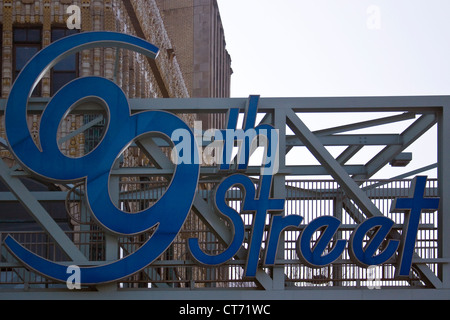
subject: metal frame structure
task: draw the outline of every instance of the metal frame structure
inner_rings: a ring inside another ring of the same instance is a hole
[[[367,218],[387,214],[380,203],[407,194],[410,177],[432,169],[437,169],[437,179],[429,179],[425,195],[440,197],[440,208],[430,219],[421,221],[420,230],[428,230],[432,237],[419,238],[428,249],[421,252],[417,243],[412,276],[406,281],[401,282],[383,273],[379,288],[370,288],[367,272],[358,268],[361,275],[354,277],[344,276],[346,268],[354,268],[346,255],[329,267],[328,272],[303,268],[288,245],[296,231],[288,230],[283,234],[274,266],[259,266],[255,279],[243,279],[241,270],[247,253],[245,244],[234,259],[219,268],[205,268],[194,263],[187,254],[180,254],[186,238],[193,234],[204,233],[203,241],[206,249],[221,250],[230,242],[230,228],[215,212],[210,200],[211,189],[225,174],[215,166],[202,165],[200,173],[199,187],[190,212],[201,227],[185,226],[178,239],[180,249],[174,249],[176,254],[167,253],[138,275],[119,282],[70,290],[63,284],[57,284],[27,270],[10,255],[2,244],[0,268],[0,298],[117,299],[291,299],[449,299],[450,293],[450,202],[450,144],[450,96],[418,96],[411,97],[272,98],[260,98],[258,108],[261,123],[272,124],[279,132],[279,170],[273,177],[272,193],[274,198],[285,198],[288,204],[284,214],[304,214],[299,204],[311,203],[311,211],[320,212],[319,206],[328,206],[328,214],[347,217],[340,230],[344,234]],[[100,264],[115,260],[137,248],[143,239],[120,238],[103,232],[89,223],[82,224],[76,232],[64,232],[50,216],[41,203],[45,201],[57,201],[78,205],[79,213],[70,217],[79,222],[90,215],[83,201],[82,186],[62,186],[58,191],[34,192],[27,189],[20,179],[31,176],[18,166],[9,167],[0,160],[0,178],[10,191],[0,193],[0,202],[19,202],[50,238],[43,246],[50,246],[56,260],[60,255],[67,255],[67,264],[84,265]],[[118,166],[111,171],[110,194],[117,196],[118,203],[147,201],[147,205],[158,198],[164,189],[160,186],[150,185],[148,194],[144,192],[142,179],[134,182],[139,188],[123,187],[127,184],[121,177],[147,177],[164,176],[169,178],[175,167],[161,149],[161,140],[145,138],[135,142],[149,158],[152,165],[135,167]],[[178,114],[201,113],[227,113],[230,108],[239,108],[244,115],[248,104],[248,98],[202,98],[182,99],[162,98],[158,99],[130,99],[131,112],[150,110],[164,110]],[[371,179],[382,168],[405,155],[404,151],[429,130],[437,127],[437,161],[387,180]],[[350,113],[369,114],[374,118],[313,131],[302,120],[301,114],[332,115],[337,113],[345,115]],[[347,163],[368,144],[382,147],[368,162],[358,165]],[[305,165],[301,159],[294,159],[294,164],[288,164],[287,157],[294,149],[306,147],[318,163]],[[406,128],[397,133],[347,133],[353,131],[406,122]],[[48,101],[43,98],[30,99],[28,112],[40,113]],[[230,190],[228,199],[238,210],[242,197],[237,190]],[[249,166],[245,173],[258,181],[259,166]],[[301,181],[313,181],[317,176],[321,178],[310,188],[300,187]],[[344,149],[337,156],[330,153],[329,146],[339,146]],[[101,242],[98,257],[93,258],[92,252],[97,240]],[[94,120],[71,134],[76,135],[99,121]],[[195,271],[202,274],[203,283],[196,282]],[[76,108],[79,113],[90,111],[90,106]],[[246,226],[251,225],[251,215],[242,214],[243,219],[248,219]],[[17,233],[17,240],[34,242]],[[394,181],[407,181],[397,188]],[[1,100],[0,110],[4,110],[5,101]],[[403,222],[399,217],[397,231]],[[393,266],[385,268],[389,273]]]

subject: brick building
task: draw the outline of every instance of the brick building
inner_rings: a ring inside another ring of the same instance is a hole
[[[184,77],[188,91],[191,97],[214,97],[221,98],[230,96],[230,82],[232,73],[231,58],[226,48],[226,43],[218,6],[216,0],[156,0],[158,5],[167,31],[173,44],[174,54],[177,58]],[[225,124],[225,116],[217,114],[199,115],[203,123],[203,128],[223,128]]]
[[[177,58],[186,81],[186,85],[191,97],[230,97],[230,80],[232,72],[230,55],[226,49],[225,37],[218,7],[216,0],[157,0],[167,31],[170,36]]]
[[[116,82],[124,91],[128,98],[176,97],[188,97],[189,95],[176,57],[170,55],[171,43],[155,1],[134,0],[128,1],[107,0],[103,1],[51,0],[34,1],[26,0],[18,1],[4,0],[1,8],[2,12],[0,16],[2,43],[1,62],[2,66],[1,87],[2,98],[7,98],[12,83],[28,59],[43,47],[60,38],[78,32],[106,30],[131,34],[146,39],[161,49],[157,60],[146,59],[136,53],[112,48],[97,48],[83,51],[66,59],[47,72],[33,93],[33,97],[50,97],[63,85],[74,78],[92,75],[105,77]],[[81,156],[87,143],[83,134],[67,140],[60,148],[72,156]],[[67,9],[72,4],[78,5],[81,10],[81,29],[68,29],[66,25]],[[81,126],[88,118],[83,119],[79,116],[71,115],[61,126],[60,134],[63,136]],[[29,114],[30,128],[36,136],[39,128],[39,115]],[[4,137],[3,121],[0,130],[0,136]],[[6,157],[4,150],[1,156]]]

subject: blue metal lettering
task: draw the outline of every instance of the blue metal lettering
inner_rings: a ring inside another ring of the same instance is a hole
[[[435,212],[439,207],[439,198],[424,198],[427,176],[417,176],[412,181],[408,198],[398,198],[394,200],[391,208],[391,212],[404,212],[405,216],[405,221],[403,225],[402,240],[399,250],[399,263],[396,271],[397,275],[407,277],[409,274],[411,267],[415,244],[417,236],[418,228],[422,212]]]
[[[357,229],[353,232],[349,242],[349,254],[359,266],[366,267],[373,265],[378,265],[384,263],[394,254],[398,247],[400,241],[391,239],[381,253],[377,254],[376,253],[391,230],[394,223],[391,219],[383,216],[379,216],[368,219],[358,226]],[[368,243],[364,248],[364,237],[373,228],[375,233],[370,238]]]
[[[333,238],[341,223],[337,218],[330,216],[322,216],[313,220],[302,232],[298,240],[297,247],[297,254],[302,261],[309,266],[314,267],[320,267],[331,263],[337,259],[342,253],[346,244],[346,240],[338,239],[332,248],[327,248]],[[322,230],[320,236],[316,241],[316,243],[312,249],[310,246],[312,235],[318,230]]]
[[[246,197],[254,197],[254,186],[251,180],[247,176],[236,174],[228,177],[221,183],[219,185],[215,191],[215,201],[216,209],[230,220],[233,226],[232,240],[227,249],[218,255],[209,255],[204,253],[200,248],[198,242],[198,238],[189,238],[188,243],[189,249],[194,259],[205,265],[218,265],[224,263],[232,258],[237,253],[241,246],[244,239],[244,225],[240,214],[226,204],[226,192],[232,187],[236,185],[241,189],[241,192],[245,192]]]
[[[191,207],[199,176],[199,165],[192,162],[177,165],[171,184],[165,193],[152,207],[135,214],[124,213],[112,203],[108,191],[109,174],[115,160],[122,150],[135,138],[145,133],[154,132],[163,133],[170,138],[175,130],[182,128],[191,135],[191,141],[195,141],[191,130],[181,119],[170,113],[161,111],[149,111],[131,115],[126,97],[121,89],[111,81],[98,77],[87,77],[76,79],[59,90],[49,103],[43,113],[40,132],[41,150],[36,146],[29,132],[26,120],[27,93],[31,93],[40,78],[60,57],[95,46],[117,46],[139,52],[154,58],[158,52],[157,48],[145,41],[135,37],[113,32],[86,32],[67,37],[53,43],[39,52],[24,68],[16,80],[9,96],[5,113],[6,133],[12,151],[25,168],[44,178],[59,182],[85,179],[88,203],[97,222],[105,229],[116,234],[131,235],[143,232],[157,225],[156,231],[137,251],[119,260],[106,265],[81,268],[81,282],[86,285],[112,281],[125,277],[138,271],[148,265],[167,249],[181,228]],[[60,120],[73,104],[87,97],[93,97],[104,100],[108,108],[109,124],[103,139],[93,151],[80,158],[69,158],[62,154],[57,146],[55,137]],[[9,235],[4,242],[15,256],[31,268],[51,278],[65,281],[67,267],[42,258],[23,247]]]

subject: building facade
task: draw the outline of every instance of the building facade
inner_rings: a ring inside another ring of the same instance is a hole
[[[227,50],[223,26],[221,21],[219,9],[216,0],[157,0],[164,23],[174,47],[174,53],[180,65],[190,97],[199,98],[205,98],[209,97],[220,98],[230,97],[230,84],[232,72],[231,63],[231,58]],[[203,129],[214,128],[224,128],[225,116],[218,114],[206,114],[198,116],[198,120],[203,122]]]
[[[220,17],[217,1],[193,0],[185,1],[157,0],[165,26],[174,46],[175,54],[178,58],[186,80],[186,84],[191,97],[214,97],[221,98],[230,96],[230,83],[232,71],[231,64],[231,58],[227,50],[223,26]]]
[[[122,32],[141,37],[161,48],[159,58],[155,61],[148,60],[126,50],[116,50],[112,48],[102,48],[87,50],[67,59],[45,74],[33,93],[33,97],[50,97],[63,85],[74,78],[95,75],[115,81],[129,98],[182,97],[189,96],[177,59],[170,55],[172,45],[155,1],[25,1],[3,1],[1,18],[2,34],[2,97],[7,98],[11,85],[25,63],[39,50],[60,38],[74,33],[101,30]],[[77,142],[75,137],[67,141],[62,147],[72,156],[83,155],[85,143],[83,135],[79,135]],[[68,29],[65,22],[70,15],[66,9],[71,5],[77,5],[81,10],[81,29]],[[82,118],[73,116],[68,118],[62,125],[61,132],[63,136],[84,124]],[[37,133],[39,126],[39,117],[33,114],[29,119],[32,130]],[[4,137],[3,126],[0,130],[0,135]]]
[[[23,62],[15,57],[22,52],[17,52],[19,47],[32,48],[34,43],[36,49],[44,47],[59,37],[75,32],[96,31],[100,30],[124,32],[144,38],[161,48],[161,58],[156,62],[157,68],[147,62],[141,61],[135,56],[119,53],[117,69],[115,69],[116,52],[112,49],[98,50],[81,54],[77,63],[76,73],[80,76],[95,75],[100,75],[110,79],[117,77],[118,82],[129,97],[187,97],[188,93],[184,84],[183,77],[176,60],[169,53],[172,45],[157,7],[155,1],[80,1],[3,1],[2,28],[2,39],[3,43],[2,58],[2,97],[7,97],[11,85]],[[78,5],[81,10],[81,30],[67,30],[66,21],[68,17],[67,8],[71,5]],[[55,89],[56,84],[52,83],[52,73],[44,75],[39,91],[41,97],[49,97]],[[22,35],[22,29],[35,29],[28,31],[28,37]],[[33,49],[27,49],[30,56]]]

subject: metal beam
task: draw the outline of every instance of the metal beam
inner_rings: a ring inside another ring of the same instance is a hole
[[[258,112],[271,112],[275,109],[279,109],[294,110],[294,112],[394,112],[432,113],[439,112],[440,108],[448,103],[448,96],[393,96],[391,97],[316,97],[284,98],[267,98],[261,97],[258,104]],[[129,99],[131,112],[150,110],[164,110],[182,113],[226,113],[229,108],[239,108],[244,112],[248,97],[242,98],[153,98],[143,99],[135,98]],[[28,110],[31,112],[42,112],[50,98],[30,98]],[[6,103],[6,99],[0,99],[0,112],[4,111]],[[84,112],[83,106],[73,112]]]
[[[148,289],[122,290],[109,293],[93,292],[85,291],[77,292],[66,290],[60,290],[9,292],[4,293],[0,291],[0,299],[5,300],[41,300],[45,299],[52,300],[70,299],[99,300],[150,300],[154,301],[163,300],[178,300],[185,306],[187,300],[197,300],[204,305],[208,306],[208,301],[215,300],[243,301],[256,300],[262,303],[266,300],[283,301],[293,300],[292,302],[295,306],[299,304],[298,300],[416,300],[447,300],[450,295],[450,289],[446,288],[442,289],[434,290],[418,288],[413,289],[409,288],[383,288],[380,290],[372,290],[363,287],[359,287],[351,289],[347,288],[330,288],[321,287],[319,288],[300,288],[293,290],[274,290],[269,293],[264,290],[255,290],[252,288],[239,288],[235,290],[220,288],[214,289],[210,288],[180,289],[160,289],[154,290]],[[171,314],[178,314],[179,308]],[[290,302],[286,305],[291,306]]]
[[[156,168],[161,169],[167,169],[173,173],[175,166],[172,161],[169,160],[166,155],[155,142],[153,137],[149,136],[145,136],[142,138],[137,140],[136,143],[155,166]]]
[[[286,170],[286,153],[284,151],[287,147],[287,139],[285,139],[286,135],[286,115],[284,110],[274,110],[273,123],[274,128],[278,129],[278,133],[279,139],[277,151],[278,153],[278,163],[279,169]],[[277,173],[272,178],[272,196],[276,199],[286,199],[287,194],[286,179],[285,174]],[[286,284],[285,280],[287,276],[284,269],[284,266],[275,266],[272,267],[273,285],[274,289],[281,290],[285,288]],[[279,235],[276,259],[285,259],[285,233],[283,232]],[[281,214],[286,216],[286,209]],[[286,208],[286,201],[285,206]]]
[[[359,187],[343,168],[332,156],[321,143],[319,140],[307,127],[292,110],[288,110],[286,116],[286,121],[291,130],[297,135],[308,148],[308,149],[315,157],[327,170],[332,177],[339,183],[341,187],[346,193],[358,206],[362,210],[369,216],[378,216],[383,214],[379,210]]]
[[[344,132],[372,127],[401,121],[408,120],[415,118],[415,113],[411,112],[407,112],[402,114],[393,116],[376,119],[360,122],[358,122],[346,125],[329,128],[315,131],[313,132],[317,136],[322,136],[334,134]]]
[[[30,194],[38,201],[55,201],[59,202],[64,201],[66,200],[67,194],[69,192],[63,191],[30,191]],[[17,198],[12,192],[2,191],[0,193],[0,202],[13,202],[17,201]]]
[[[364,147],[361,145],[352,145],[348,147],[336,158],[336,159],[339,164],[343,165],[348,161],[362,149]]]
[[[211,206],[197,194],[194,199],[193,205],[192,209],[202,221],[205,225],[209,227],[211,231],[215,234],[217,238],[221,243],[228,244],[231,242],[231,230],[227,228],[217,215],[214,212]],[[255,279],[255,283],[260,287],[266,290],[272,290],[272,280],[269,275],[262,270],[263,269],[258,268]],[[236,256],[240,259],[245,259],[247,255],[247,249],[241,247]]]
[[[173,169],[160,169],[152,167],[124,167],[111,170],[111,176],[171,176],[173,173]],[[327,175],[328,173],[324,167],[320,165],[290,165],[283,167],[280,166],[278,174],[287,175]],[[200,169],[200,175],[215,175],[219,177],[230,174],[228,172],[220,171],[216,166],[202,166]],[[342,168],[348,174],[353,175],[366,173],[366,169],[364,165],[347,165]],[[259,175],[261,170],[261,166],[249,166],[245,172],[247,175]]]
[[[33,196],[29,190],[25,186],[17,177],[13,177],[9,175],[9,169],[6,165],[3,160],[0,159],[0,178],[4,183],[16,197],[19,202],[23,205],[28,212],[36,221],[48,234],[69,258],[75,261],[85,261],[87,259],[79,250],[38,201]]]
[[[403,145],[403,139],[401,135],[395,134],[338,134],[340,135],[335,135],[317,136],[319,141],[326,146],[336,146],[359,145]],[[297,136],[287,135],[286,138],[286,146],[304,146]]]
[[[446,259],[450,258],[450,182],[450,102],[449,98],[444,106],[445,106],[438,115],[438,176],[439,186],[440,208],[438,212],[438,256],[441,258]],[[450,288],[450,264],[442,264],[438,266],[438,273],[444,288]]]
[[[353,179],[366,179],[371,177],[381,169],[395,157],[399,154],[409,146],[427,131],[434,125],[436,124],[436,118],[434,114],[424,114],[410,126],[401,134],[402,140],[402,144],[398,145],[393,145],[387,146],[374,157],[366,164],[367,171],[366,174],[360,175],[356,175]]]
[[[341,187],[354,202],[365,214],[368,217],[383,215],[379,210],[367,196],[359,187],[355,181],[349,176],[342,167],[331,155],[320,142],[316,136],[308,129],[295,113],[292,110],[287,112],[287,123],[289,126],[307,146],[309,150],[324,167],[326,167],[335,180],[339,183]],[[416,266],[425,278],[433,287],[438,288],[442,287],[442,284],[436,276],[427,266],[421,265]]]
[[[79,134],[90,128],[103,120],[103,115],[100,115],[100,116],[94,119],[88,123],[73,131],[69,133],[65,136],[61,138],[58,140],[58,144],[61,144],[69,140]]]
[[[424,168],[438,167],[440,207],[438,217],[439,257],[432,260],[419,260],[418,256],[413,257],[413,262],[426,281],[436,288],[446,289],[423,290],[422,295],[427,298],[429,293],[446,295],[450,286],[449,225],[450,216],[445,211],[449,203],[447,195],[449,191],[450,172],[448,168],[450,150],[447,146],[450,139],[449,133],[450,111],[449,96],[434,96],[430,97],[387,97],[297,98],[260,98],[258,111],[266,114],[261,122],[268,123],[277,122],[276,128],[285,127],[286,122],[278,121],[281,116],[294,131],[295,136],[280,135],[281,143],[286,145],[285,151],[294,145],[306,146],[320,162],[321,166],[288,166],[280,165],[280,172],[274,177],[274,193],[285,194],[287,201],[291,190],[285,184],[283,189],[275,186],[288,175],[320,175],[331,174],[348,195],[348,190],[355,192],[350,197],[358,202],[358,207],[370,216],[381,213],[369,205],[370,199],[352,178],[366,178],[371,176],[388,163],[393,157],[419,138],[422,134],[438,122],[438,163]],[[216,99],[203,98],[199,99],[130,99],[130,107],[133,112],[148,110],[165,110],[177,113],[224,113],[231,107],[239,108],[244,112],[248,98],[232,98]],[[298,118],[295,112],[315,112],[319,113],[340,112],[385,112],[407,112],[399,115],[340,126],[312,132]],[[170,176],[173,172],[174,166],[160,149],[159,140],[155,139],[144,146],[141,141],[136,143],[148,155],[155,168],[122,168],[111,171],[114,178],[123,175],[163,175]],[[271,297],[298,297],[309,294],[310,290],[283,290],[284,282],[279,279],[285,274],[282,266],[278,275],[272,274],[274,280],[260,268],[257,283],[268,290],[272,289]],[[392,135],[334,134],[413,118],[416,113],[420,117],[401,134]],[[343,166],[367,143],[386,145],[383,150],[364,166]],[[204,200],[209,194],[200,192],[192,208],[209,219],[213,229],[218,229],[226,241],[229,230],[221,230],[223,222],[213,220],[215,215]],[[35,202],[56,198],[61,199],[63,193],[33,193],[28,190],[27,198],[35,198]],[[30,100],[30,111],[38,113],[42,111],[49,99],[43,98]],[[348,146],[335,160],[325,148],[324,145],[341,145]],[[364,290],[370,294],[379,292],[379,296],[394,295],[404,289]],[[158,289],[155,294],[162,292],[173,297],[178,295],[186,298],[185,291]],[[220,179],[216,167],[202,167],[201,175],[216,175],[215,178]],[[212,291],[199,291],[195,289],[189,291],[193,297],[209,298]],[[266,290],[244,290],[246,297],[264,295]],[[425,263],[439,263],[439,280]],[[20,177],[26,173],[8,172],[7,177],[18,182]],[[11,192],[0,193],[0,200],[9,201],[13,198]],[[247,174],[258,175],[260,167],[249,167]],[[318,295],[331,296],[330,290],[316,290]],[[415,290],[404,290],[404,295],[412,295]],[[3,109],[5,100],[0,100],[0,113]],[[396,196],[390,189],[383,189],[391,196]],[[236,297],[236,290],[229,290],[231,296]],[[362,209],[361,203],[368,206],[369,211]],[[353,217],[360,223],[365,217]],[[240,257],[245,258],[245,251],[239,251]],[[224,291],[218,291],[217,296],[225,296]],[[353,289],[345,292],[364,292]],[[418,174],[417,169],[407,174]],[[82,106],[74,112],[83,112]],[[154,264],[159,266],[165,262],[161,261]],[[314,193],[309,192],[308,196],[312,198]],[[396,177],[404,178],[405,174]]]

